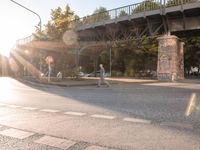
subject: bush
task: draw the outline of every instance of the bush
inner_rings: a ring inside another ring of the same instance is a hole
[[[129,77],[135,77],[136,75],[136,74],[135,70],[131,68],[132,69],[128,69],[125,71],[125,75]]]
[[[119,71],[112,71],[112,77],[119,77],[123,76],[123,73]]]
[[[66,77],[69,77],[75,79],[79,79],[80,78],[79,75],[79,69],[75,68],[72,69],[68,70],[67,70],[65,74]]]

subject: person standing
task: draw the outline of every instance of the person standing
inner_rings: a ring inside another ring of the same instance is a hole
[[[109,82],[105,80],[105,70],[103,66],[103,64],[101,64],[99,65],[100,69],[100,78],[98,82],[98,87],[102,86],[101,85],[101,83],[104,83],[108,86],[106,87],[110,87],[110,86]]]

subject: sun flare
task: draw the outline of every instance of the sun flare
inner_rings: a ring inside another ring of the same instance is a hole
[[[0,40],[1,44],[0,51],[0,55],[2,55],[8,57],[9,57],[10,52],[11,48],[12,47],[8,47],[10,46],[10,42],[2,40],[1,38]]]

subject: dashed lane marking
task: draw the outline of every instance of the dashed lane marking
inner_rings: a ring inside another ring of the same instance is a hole
[[[125,118],[122,120],[129,122],[139,123],[150,124],[152,122],[149,120],[142,119],[132,118]]]
[[[108,150],[110,149],[98,146],[90,146],[85,149],[86,150]]]
[[[22,106],[14,105],[7,105],[7,107],[14,108],[20,108]]]
[[[45,112],[51,113],[55,113],[60,112],[59,110],[47,109],[40,109],[40,111]]]
[[[49,136],[45,136],[33,142],[41,144],[43,144],[54,147],[62,149],[67,149],[72,146],[76,144],[77,143],[69,140],[58,138],[53,137]]]
[[[21,109],[28,110],[38,110],[40,108],[28,107],[24,107]]]
[[[7,130],[0,131],[0,134],[6,136],[15,138],[20,139],[24,139],[35,134],[36,133],[21,131],[22,130],[12,129],[5,129]]]
[[[93,114],[95,115],[91,115],[91,117],[95,118],[108,119],[113,119],[117,117],[113,116],[103,115],[97,114]]]
[[[87,115],[85,114],[87,113],[77,112],[66,112],[63,114],[68,115],[81,116]]]

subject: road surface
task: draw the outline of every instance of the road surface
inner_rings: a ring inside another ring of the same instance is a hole
[[[191,117],[184,117],[185,106],[191,93],[195,92],[200,96],[200,85],[193,83],[146,83],[116,84],[109,88],[104,87],[98,88],[94,86],[78,87],[64,87],[36,84],[24,84],[14,79],[1,77],[0,80],[0,144],[2,150],[32,149],[34,150],[45,149],[90,150],[127,150],[138,149],[145,150],[166,149],[177,150],[181,149],[186,150],[200,150],[200,142],[199,112],[193,113]]]

